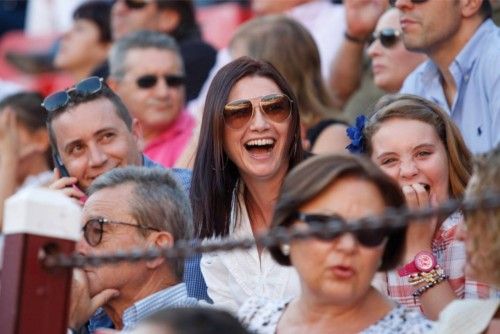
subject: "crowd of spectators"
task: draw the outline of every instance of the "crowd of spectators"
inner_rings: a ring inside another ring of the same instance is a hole
[[[500,37],[498,0],[269,0],[227,1],[239,9],[241,20],[224,47],[217,49],[207,41],[197,17],[204,8],[222,8],[228,3],[185,0],[80,0],[72,5],[39,1],[36,8],[60,7],[62,29],[49,49],[6,54],[11,65],[26,73],[19,77],[0,78],[0,249],[4,200],[29,187],[46,187],[69,197],[82,208],[81,235],[75,251],[84,256],[136,249],[167,248],[181,242],[209,244],[226,240],[253,239],[272,230],[305,231],[319,224],[336,224],[346,232],[224,252],[206,253],[173,260],[160,259],[74,269],[68,315],[68,333],[331,333],[333,328],[340,333],[494,333],[500,331],[500,207],[474,213],[458,210],[447,216],[437,215],[388,229],[365,224],[362,229],[349,230],[351,222],[384,214],[389,209],[421,210],[493,192],[500,197]],[[40,76],[42,70],[72,78],[70,87],[37,92],[21,78]],[[0,17],[10,11],[32,23],[34,0],[0,6]],[[4,21],[19,30],[21,24]]]

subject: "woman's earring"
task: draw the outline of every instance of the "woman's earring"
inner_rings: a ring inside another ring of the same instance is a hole
[[[281,252],[286,256],[288,256],[290,253],[290,245],[288,244],[281,244],[280,247]]]

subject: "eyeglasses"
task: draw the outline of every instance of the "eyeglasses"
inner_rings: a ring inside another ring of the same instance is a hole
[[[141,229],[147,230],[160,231],[154,228],[123,222],[110,221],[104,218],[94,218],[96,219],[91,219],[86,222],[82,229],[84,237],[86,241],[89,245],[93,247],[97,246],[101,242],[103,234],[103,224],[112,224],[129,226]]]
[[[103,78],[94,76],[82,80],[72,87],[68,89],[54,93],[45,98],[41,105],[49,112],[53,112],[59,109],[66,107],[71,100],[71,93],[77,94],[81,96],[90,96],[95,94],[101,91],[103,87]]]
[[[144,8],[147,4],[151,2],[151,0],[124,0],[125,5],[130,9],[140,9]]]
[[[291,113],[291,105],[293,101],[286,94],[270,94],[260,98],[259,105],[266,118],[274,122],[281,123],[288,119]],[[223,112],[224,123],[231,128],[235,129],[239,129],[246,125],[252,118],[254,113],[254,107],[251,100],[247,99],[233,101],[225,105]]]
[[[377,229],[365,229],[349,232],[340,233],[337,235],[332,235],[318,236],[319,239],[326,240],[331,240],[340,236],[345,233],[352,233],[361,245],[367,247],[376,247],[382,244],[385,239],[388,235],[387,229],[383,228]],[[344,226],[348,223],[341,217],[337,215],[308,214],[300,212],[296,212],[295,218],[308,224],[318,224],[337,223],[342,226]]]
[[[372,38],[368,41],[369,45],[371,45],[378,39],[379,39],[381,44],[386,48],[390,48],[396,45],[397,43],[400,39],[401,35],[401,31],[391,28],[386,28],[374,33],[373,32]]]
[[[414,4],[418,4],[423,3],[429,0],[411,0],[411,3]],[[396,3],[397,0],[389,0],[389,2],[390,6],[394,7]]]
[[[139,77],[136,81],[137,86],[144,89],[152,88],[157,84],[159,77],[155,75],[146,75]],[[167,86],[172,87],[178,87],[182,86],[185,82],[185,77],[178,75],[166,75],[160,76],[164,79]]]

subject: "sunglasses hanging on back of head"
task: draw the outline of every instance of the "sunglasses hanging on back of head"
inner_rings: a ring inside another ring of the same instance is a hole
[[[413,4],[419,4],[429,1],[427,0],[411,0],[409,1]],[[389,3],[391,7],[395,7],[397,0],[389,0]]]
[[[274,122],[279,123],[283,122],[288,119],[291,113],[291,107],[292,101],[286,94],[270,94],[260,98],[259,103],[260,108],[266,118]],[[224,121],[227,126],[233,129],[239,129],[246,125],[253,117],[254,113],[254,106],[251,100],[247,99],[243,99],[239,100],[233,101],[225,105],[223,112]]]
[[[386,28],[374,33],[368,42],[368,45],[372,45],[377,39],[381,41],[379,42],[386,48],[391,48],[396,45],[399,41],[402,35],[401,31],[391,28]]]
[[[93,76],[82,80],[72,87],[68,89],[54,93],[46,97],[42,103],[42,107],[44,107],[49,113],[54,112],[58,110],[67,106],[71,100],[71,96],[70,93],[75,94],[82,96],[89,96],[97,93],[101,91],[103,87],[103,78],[95,76]]]

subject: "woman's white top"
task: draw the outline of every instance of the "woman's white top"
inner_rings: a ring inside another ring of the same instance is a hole
[[[297,271],[292,267],[282,266],[273,260],[268,250],[264,249],[259,257],[257,247],[251,249],[235,251],[203,254],[200,267],[208,288],[208,295],[212,300],[215,307],[222,308],[235,313],[245,300],[251,297],[258,297],[277,300],[293,298],[301,291]],[[237,195],[233,195],[230,234],[228,238],[235,239],[254,238],[250,222],[243,198],[243,188],[241,185]],[[237,201],[240,203],[239,221],[235,222]],[[221,240],[213,238],[205,241]]]

